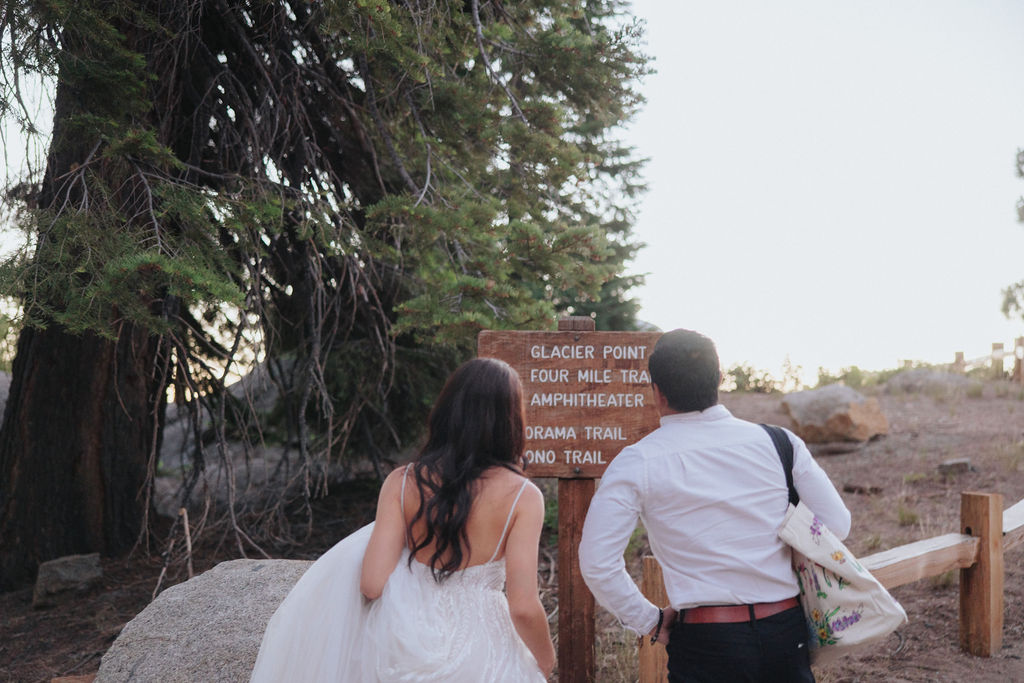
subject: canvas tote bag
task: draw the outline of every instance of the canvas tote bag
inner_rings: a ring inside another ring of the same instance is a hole
[[[791,504],[778,533],[779,538],[791,547],[793,568],[799,582],[801,604],[808,622],[811,663],[822,665],[852,651],[882,640],[908,620],[904,609],[846,547],[804,503],[800,502],[792,481],[793,450],[788,437],[780,427],[762,425],[770,435],[785,469]]]

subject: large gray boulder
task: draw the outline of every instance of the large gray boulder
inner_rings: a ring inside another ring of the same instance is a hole
[[[834,384],[820,388],[787,395],[782,402],[784,408],[794,422],[794,431],[807,443],[822,443],[842,441],[866,441],[877,435],[888,433],[888,422],[876,398],[866,398],[855,390],[844,385]]]
[[[126,626],[102,659],[96,683],[131,681],[158,681],[162,683],[234,683],[248,681],[256,659],[264,630],[275,610],[312,562],[292,560],[235,560],[222,563],[193,579],[165,590]]]

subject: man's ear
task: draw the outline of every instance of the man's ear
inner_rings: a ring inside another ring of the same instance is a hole
[[[669,405],[668,400],[656,384],[652,382],[651,384],[656,406],[660,415],[664,415],[675,412]]]

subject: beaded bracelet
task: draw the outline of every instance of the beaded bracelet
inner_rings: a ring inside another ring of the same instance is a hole
[[[659,616],[656,628],[654,633],[651,637],[651,645],[655,644],[660,634],[664,618],[664,610],[661,608],[659,608]]]

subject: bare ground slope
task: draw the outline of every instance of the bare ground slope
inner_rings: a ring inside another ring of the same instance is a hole
[[[1024,390],[1018,385],[990,383],[981,391],[877,394],[890,423],[890,433],[851,453],[817,456],[853,512],[854,526],[847,543],[861,557],[908,542],[959,530],[960,492],[969,491],[1002,493],[1006,507],[1024,498]],[[816,671],[821,683],[864,681],[1024,681],[1024,549],[1017,548],[1006,555],[1004,646],[997,657],[979,659],[959,652],[957,631],[958,591],[956,573],[919,581],[893,591],[909,613],[910,623],[888,642],[872,651],[849,657],[827,669]],[[32,610],[30,588],[0,595],[0,681],[47,681],[56,676],[96,672],[100,658],[122,626],[147,604],[160,572],[160,560],[139,554],[132,558],[103,561],[105,579],[101,587],[59,608]],[[278,557],[313,558],[373,515],[374,487],[357,483],[338,489],[318,503],[318,528],[304,547],[278,549]],[[599,614],[598,681],[636,681],[635,641],[605,613]],[[739,417],[790,426],[779,395],[723,394],[723,402]],[[542,555],[541,578],[545,604],[556,623],[555,536],[548,533]],[[210,538],[196,553],[197,572],[236,556],[232,543]],[[953,458],[970,458],[970,471],[944,477],[937,465]],[[629,548],[634,569],[645,550],[642,536]],[[172,568],[169,584],[183,579],[181,568]]]

